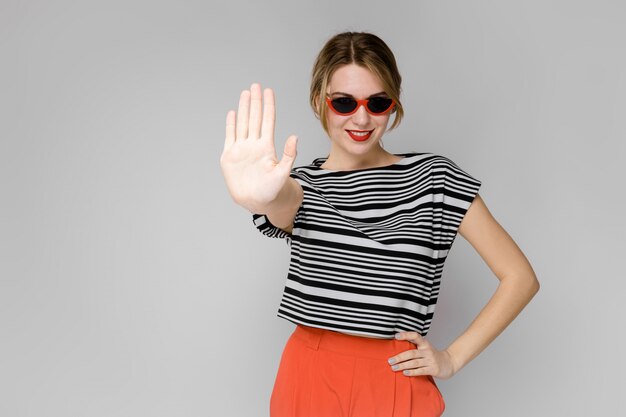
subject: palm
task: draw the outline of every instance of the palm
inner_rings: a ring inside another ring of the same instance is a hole
[[[245,90],[241,94],[238,112],[230,111],[227,116],[226,127],[226,137],[223,152],[221,158],[221,167],[230,194],[237,203],[253,212],[262,212],[264,207],[275,199],[287,180],[295,159],[296,149],[296,137],[292,136],[288,138],[282,160],[277,160],[274,142],[275,105],[273,92],[269,89],[265,90],[262,103],[261,96],[261,87],[257,84],[253,84],[250,91]]]

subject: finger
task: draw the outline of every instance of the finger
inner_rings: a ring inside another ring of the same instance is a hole
[[[284,148],[283,156],[277,166],[282,170],[291,171],[295,161],[297,154],[297,137],[293,135],[287,139]]]
[[[422,359],[423,357],[422,353],[416,349],[412,349],[400,353],[388,359],[388,363],[391,365],[402,363],[409,360],[418,359]]]
[[[235,111],[232,110],[227,113],[226,122],[225,143],[224,146],[226,148],[231,146],[235,141],[235,117],[236,119]]]
[[[251,85],[250,115],[249,119],[248,136],[250,138],[255,139],[259,138],[260,132],[261,123],[262,107],[261,86],[257,83]]]
[[[421,368],[407,369],[402,371],[403,375],[410,377],[432,375],[432,371],[427,367],[419,367]]]
[[[248,135],[248,125],[250,102],[250,91],[244,89],[240,96],[239,106],[237,114],[236,129],[236,139],[246,139]]]
[[[273,141],[274,135],[275,113],[275,103],[274,92],[268,88],[264,90],[264,97],[263,116],[262,129],[261,133],[263,139],[268,139]]]
[[[398,340],[407,340],[415,344],[419,344],[424,342],[426,340],[417,332],[401,332],[396,334],[395,338]]]
[[[407,370],[420,368],[426,366],[425,362],[423,358],[417,358],[419,359],[414,359],[396,364],[391,366],[391,369],[396,372]]]

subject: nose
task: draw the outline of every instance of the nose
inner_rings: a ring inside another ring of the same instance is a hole
[[[370,115],[367,111],[363,105],[360,105],[357,110],[352,116],[352,121],[355,125],[360,126],[366,126],[369,122]]]

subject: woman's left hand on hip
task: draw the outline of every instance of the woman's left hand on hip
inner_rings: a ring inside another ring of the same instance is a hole
[[[403,372],[404,375],[409,376],[429,375],[442,379],[447,379],[453,376],[455,373],[453,360],[449,352],[445,350],[438,350],[427,340],[417,332],[400,332],[396,334],[396,340],[406,340],[416,345],[417,349],[413,349],[402,352],[388,359],[388,361],[391,367],[394,372]]]

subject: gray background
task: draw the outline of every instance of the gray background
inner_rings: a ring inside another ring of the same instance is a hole
[[[318,1],[314,2],[242,1],[28,1],[0,0],[0,416],[265,416],[281,351],[294,325],[275,316],[287,271],[288,246],[257,233],[247,212],[230,201],[219,170],[226,111],[236,107],[239,92],[255,81],[275,88],[278,108],[277,142],[280,149],[289,133],[300,135],[298,165],[328,152],[327,140],[307,104],[310,69],[315,55],[328,37],[343,30],[374,31],[395,51],[404,80],[404,100],[407,116],[400,128],[386,137],[386,147],[393,152],[422,151],[444,154],[484,183],[480,191],[489,208],[528,256],[543,286],[528,308],[487,350],[452,379],[438,382],[447,403],[446,416],[613,416],[623,413],[624,333],[624,151],[626,103],[625,7],[621,1]],[[496,288],[497,280],[465,240],[458,238],[446,264],[442,294],[429,340],[442,349],[467,326]]]

